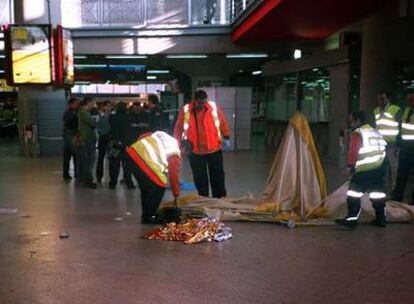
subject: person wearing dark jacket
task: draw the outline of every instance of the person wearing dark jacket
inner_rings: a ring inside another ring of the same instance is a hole
[[[68,103],[68,107],[63,116],[63,145],[63,178],[67,180],[73,179],[69,173],[71,159],[73,159],[75,177],[78,178],[77,165],[77,149],[79,144],[78,139],[78,118],[79,100],[75,98],[71,98]]]
[[[99,113],[97,123],[97,129],[99,138],[98,141],[98,159],[96,169],[96,174],[97,182],[100,183],[104,175],[104,162],[107,151],[111,133],[109,118],[111,114],[112,108],[110,101],[105,101],[102,106],[101,112]]]
[[[150,94],[148,97],[148,107],[150,114],[150,122],[151,128],[152,130],[169,132],[168,131],[169,127],[169,118],[167,113],[165,113],[165,109],[163,105],[159,103],[159,100],[156,94]]]
[[[111,139],[110,150],[108,155],[109,159],[110,182],[109,185],[110,189],[115,189],[118,182],[121,164],[124,172],[124,179],[129,190],[135,188],[132,181],[131,174],[128,170],[126,164],[126,147],[132,143],[131,136],[131,125],[130,118],[127,112],[125,103],[121,102],[117,106],[116,113],[110,116],[109,120],[111,131]]]

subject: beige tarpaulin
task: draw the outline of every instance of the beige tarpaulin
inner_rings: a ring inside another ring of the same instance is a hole
[[[296,223],[306,225],[321,225],[327,223],[333,223],[333,218],[345,216],[346,212],[346,198],[347,184],[327,196],[326,181],[320,161],[307,120],[302,113],[296,113],[290,120],[270,171],[266,186],[261,198],[249,196],[238,198],[228,198],[216,199],[194,196],[188,196],[180,199],[179,204],[182,208],[183,213],[191,217],[215,216],[223,220],[281,222],[285,222],[289,219],[294,219]],[[387,205],[388,221],[397,222],[412,222],[414,218],[414,208],[394,202],[389,202]],[[362,205],[363,209],[362,219],[370,219],[375,215],[368,199],[364,197]],[[162,206],[170,206],[171,202]]]
[[[267,183],[263,195],[263,201],[276,203],[275,208],[275,213],[282,211],[293,211],[299,215],[304,216],[326,197],[326,183],[324,174],[308,123],[304,115],[298,112],[289,120],[289,124],[286,130],[270,171]]]

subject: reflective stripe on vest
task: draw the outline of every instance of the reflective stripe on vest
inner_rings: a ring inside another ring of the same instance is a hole
[[[158,177],[166,185],[168,181],[168,157],[175,155],[180,156],[180,151],[177,140],[172,137],[166,133],[161,131],[158,131],[149,136],[143,138],[139,140],[131,146],[136,152],[140,157],[148,166]]]
[[[387,143],[395,143],[397,136],[399,132],[399,124],[397,121],[397,115],[400,110],[398,106],[390,104],[385,108],[384,113],[381,113],[381,110],[378,106],[374,111],[376,122],[376,128],[384,138]]]
[[[402,117],[401,132],[401,136],[402,140],[407,141],[414,141],[414,109],[412,112],[411,117],[408,117],[411,108],[407,107],[404,112]]]
[[[208,101],[208,103],[212,109],[211,113],[215,127],[216,128],[219,140],[222,141],[223,138],[220,127],[220,120],[218,114],[217,106],[215,102],[211,101]],[[187,140],[188,138],[187,133],[188,135],[188,131],[190,124],[190,118],[191,114],[190,110],[190,106],[191,105],[187,104],[184,107],[184,118],[182,140]]]
[[[385,158],[385,153],[386,143],[379,131],[375,129],[368,125],[365,125],[355,131],[361,135],[362,139],[362,146],[358,153],[358,159],[356,163],[356,172],[360,172],[372,170],[379,168],[382,165]]]

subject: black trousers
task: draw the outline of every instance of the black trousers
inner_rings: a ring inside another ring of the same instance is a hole
[[[130,169],[127,165],[127,161],[129,158],[125,150],[125,148],[119,148],[121,149],[119,155],[116,157],[111,157],[109,160],[110,183],[111,186],[116,186],[118,182],[121,165],[122,163],[122,167],[124,172],[124,178],[127,185],[132,185],[132,182]]]
[[[109,135],[102,135],[99,137],[98,144],[98,157],[96,169],[96,177],[99,182],[103,177],[104,175],[104,162],[108,147],[109,139]]]
[[[398,201],[402,201],[404,194],[405,189],[410,175],[414,169],[414,147],[402,147],[400,150],[398,166],[397,177],[395,186],[392,195],[393,199]],[[414,204],[414,189],[411,198],[411,204]]]
[[[78,178],[78,170],[77,165],[78,167],[77,160],[77,149],[69,139],[67,141],[65,138],[63,149],[63,176],[65,177],[69,176],[70,163],[71,159],[73,159],[74,165],[74,173],[76,178]]]
[[[197,189],[199,195],[207,197],[209,196],[209,186],[211,186],[213,198],[220,198],[226,196],[225,179],[225,175],[223,165],[223,155],[221,150],[217,152],[205,155],[199,155],[192,153],[189,156],[190,165],[192,170],[195,185]]]
[[[126,163],[129,172],[133,175],[137,182],[139,186],[141,194],[142,214],[142,218],[146,218],[150,217],[155,216],[164,195],[166,190],[166,188],[161,187],[152,181],[134,162],[128,155],[127,158]]]

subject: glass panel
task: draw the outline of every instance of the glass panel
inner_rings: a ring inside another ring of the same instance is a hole
[[[13,22],[11,22],[10,9],[10,0],[0,0],[0,24],[8,24]]]
[[[191,0],[192,19],[191,23],[195,25],[206,24],[228,24],[230,21],[231,5],[231,1],[225,0]]]
[[[145,25],[145,0],[103,0],[103,18],[102,22],[106,25],[123,25],[127,24],[132,25]]]
[[[151,0],[147,2],[147,24],[153,26],[178,25],[188,25],[188,0],[176,0],[172,1],[160,0]]]
[[[82,25],[97,25],[100,23],[99,20],[99,0],[82,0],[81,3],[81,15]]]

